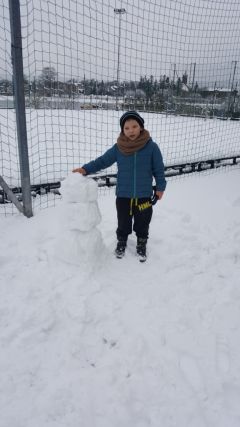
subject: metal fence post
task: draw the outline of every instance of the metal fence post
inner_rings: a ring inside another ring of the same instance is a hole
[[[9,0],[10,25],[11,29],[12,64],[13,66],[13,77],[15,101],[16,114],[17,132],[21,179],[23,207],[23,212],[25,216],[30,217],[33,215],[32,208],[31,187],[30,180],[29,159],[28,155],[27,132],[26,122],[25,101],[23,68],[22,45],[21,27],[20,6],[19,0]]]

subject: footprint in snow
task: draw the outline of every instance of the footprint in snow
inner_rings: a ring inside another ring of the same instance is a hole
[[[194,359],[194,358],[188,355],[182,355],[179,362],[180,368],[186,380],[191,387],[193,391],[202,397],[203,399],[206,398],[206,393],[201,371],[200,370],[197,363]]]
[[[216,366],[219,373],[224,374],[228,374],[230,370],[230,364],[229,347],[225,339],[218,338],[216,341]]]
[[[240,207],[240,197],[237,198],[237,200],[236,198],[232,204],[233,207]]]

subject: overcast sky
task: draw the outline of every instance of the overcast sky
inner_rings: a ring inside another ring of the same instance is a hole
[[[56,69],[59,79],[67,80],[71,78],[80,79],[84,77],[102,80],[112,80],[117,78],[117,69],[119,64],[119,80],[137,80],[142,76],[153,76],[158,79],[164,74],[174,78],[181,77],[185,70],[192,81],[195,68],[195,81],[210,86],[216,82],[218,86],[232,84],[234,68],[235,70],[234,85],[239,82],[240,58],[240,0],[129,0],[125,1],[105,0],[21,0],[22,28],[24,60],[24,71],[27,76],[32,78],[39,75],[44,67],[50,66]],[[5,77],[11,73],[10,46],[10,35],[7,0],[0,0],[0,76]],[[122,16],[114,14],[114,8],[122,8],[127,11]],[[119,24],[121,24],[120,36],[119,40]],[[120,55],[118,64],[118,47]]]

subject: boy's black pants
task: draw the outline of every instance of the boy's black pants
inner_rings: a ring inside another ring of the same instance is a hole
[[[148,238],[149,226],[152,216],[152,206],[150,198],[144,198],[134,199],[117,197],[116,202],[118,225],[116,232],[118,240],[127,240],[128,235],[132,233],[132,225],[137,237],[142,238]]]

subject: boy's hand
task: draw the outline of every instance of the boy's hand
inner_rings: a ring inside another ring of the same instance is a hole
[[[86,175],[86,170],[83,168],[76,168],[71,171],[74,173],[79,173],[83,175]]]
[[[158,200],[161,200],[164,194],[164,191],[156,191],[156,195],[158,198]]]

